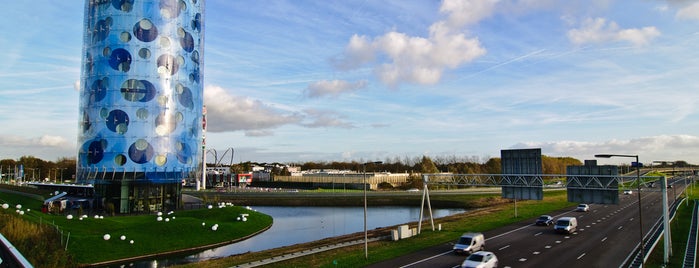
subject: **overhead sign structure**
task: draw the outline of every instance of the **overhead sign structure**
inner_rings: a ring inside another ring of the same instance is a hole
[[[520,199],[543,200],[543,188],[541,151],[540,147],[535,149],[523,149],[501,150],[501,157],[502,177],[501,181],[502,193],[502,198],[515,199]]]
[[[566,171],[567,175],[567,193],[569,202],[607,204],[619,204],[619,190],[618,171],[618,167],[610,165],[597,166],[595,160],[586,160],[584,166],[568,166]]]

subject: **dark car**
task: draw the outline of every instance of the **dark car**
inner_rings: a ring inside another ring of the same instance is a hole
[[[542,215],[537,219],[535,223],[537,225],[544,226],[548,226],[552,224],[553,224],[553,217],[552,217],[548,215]]]

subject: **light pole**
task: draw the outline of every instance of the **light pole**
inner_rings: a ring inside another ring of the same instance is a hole
[[[35,181],[35,173],[34,173],[37,168],[25,168],[32,171],[32,181]]]
[[[60,171],[60,181],[62,185],[63,182],[63,170],[68,169],[66,168],[58,168]]]
[[[365,259],[368,259],[368,241],[367,236],[368,238],[367,231],[367,196],[366,175],[366,165],[369,164],[380,164],[383,162],[379,161],[374,161],[376,162],[367,162],[363,164],[362,163],[363,168],[363,172],[364,202],[364,235],[365,255]]]
[[[609,154],[596,154],[595,157],[600,158],[622,157],[626,157],[635,158],[636,168],[636,177],[638,202],[639,222],[639,229],[640,247],[639,245],[641,256],[641,262],[643,263],[645,255],[644,252],[644,240],[642,218],[641,192],[640,168],[640,164],[638,155]]]

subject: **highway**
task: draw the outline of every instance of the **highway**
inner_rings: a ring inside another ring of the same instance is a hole
[[[499,260],[499,267],[620,267],[640,242],[639,222],[638,193],[635,189],[631,195],[620,195],[620,204],[616,205],[590,204],[590,212],[577,212],[572,208],[551,214],[555,219],[565,216],[575,216],[578,220],[578,230],[570,235],[555,233],[552,226],[534,226],[534,218],[512,225],[485,232],[486,240],[486,250],[494,252]],[[368,267],[459,267],[465,256],[458,256],[451,252],[453,242],[425,249],[418,252],[373,265]],[[661,218],[662,204],[660,189],[657,187],[643,190],[641,194],[643,232],[647,233],[655,222]],[[680,194],[684,186],[684,181],[676,181],[673,189],[668,189],[668,202],[674,202],[673,193]]]

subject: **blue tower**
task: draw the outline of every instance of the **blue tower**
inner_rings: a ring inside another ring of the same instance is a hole
[[[98,201],[96,205],[101,206],[108,212],[136,213],[174,209],[180,207],[182,181],[200,172],[202,155],[203,57],[204,26],[203,19],[204,0],[85,0],[83,59],[81,82],[77,175],[78,182],[94,184]]]

